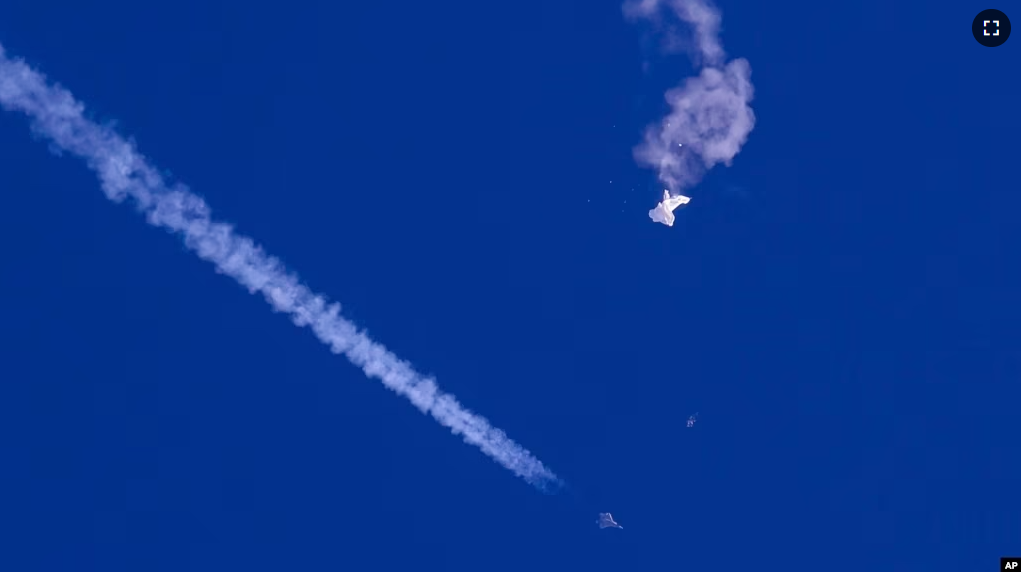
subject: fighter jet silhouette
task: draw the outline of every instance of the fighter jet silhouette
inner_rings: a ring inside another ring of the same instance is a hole
[[[672,227],[675,217],[672,212],[680,206],[690,202],[690,198],[682,195],[671,197],[668,190],[664,190],[663,201],[658,204],[655,208],[649,211],[649,216],[653,221],[661,223]]]
[[[607,527],[614,528],[623,529],[623,527],[614,521],[610,513],[599,513],[599,519],[596,521],[599,525],[600,529],[609,528]]]

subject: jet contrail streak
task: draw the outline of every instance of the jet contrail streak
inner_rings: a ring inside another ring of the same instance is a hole
[[[151,224],[182,236],[187,247],[248,289],[250,293],[261,292],[274,310],[290,315],[297,326],[309,326],[319,340],[395,392],[409,399],[416,407],[520,477],[544,492],[551,492],[560,486],[559,478],[530,453],[482,417],[464,408],[452,395],[441,392],[434,380],[423,376],[339,314],[340,306],[309,290],[279,260],[265,253],[252,239],[235,233],[231,225],[211,220],[208,204],[180,184],[169,185],[151,164],[136,150],[134,144],[109,129],[85,118],[83,105],[66,89],[47,82],[44,76],[19,59],[9,59],[0,45],[0,108],[24,113],[30,118],[33,131],[51,141],[51,149],[68,152],[83,158],[98,177],[106,197],[118,203],[130,198]]]

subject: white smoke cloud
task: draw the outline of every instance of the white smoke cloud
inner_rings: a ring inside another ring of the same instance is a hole
[[[672,17],[692,27],[693,44],[690,50],[695,64],[704,66],[699,75],[686,80],[683,86],[669,90],[664,96],[672,110],[660,123],[647,128],[643,143],[635,149],[635,159],[642,164],[656,169],[660,179],[674,194],[697,184],[708,169],[719,163],[729,165],[746,141],[755,123],[755,116],[749,104],[752,99],[751,68],[747,60],[739,58],[725,64],[726,55],[719,41],[721,15],[709,3],[702,0],[632,0],[623,5],[624,14],[630,19],[648,21],[668,37],[669,46],[683,42],[685,37],[678,34],[672,23]]]
[[[134,144],[108,128],[85,119],[83,106],[66,89],[47,83],[44,76],[17,59],[9,59],[0,45],[0,107],[29,115],[33,131],[51,141],[51,148],[80,156],[96,174],[107,197],[118,203],[130,198],[151,224],[181,236],[189,249],[216,266],[217,271],[233,278],[252,293],[260,292],[275,311],[289,314],[296,325],[310,327],[317,338],[337,354],[344,354],[351,362],[395,392],[409,399],[414,405],[509,470],[541,490],[552,491],[560,485],[559,478],[528,451],[489,424],[486,419],[464,408],[454,397],[441,391],[434,380],[423,376],[339,314],[340,304],[329,304],[326,298],[309,290],[275,258],[267,254],[249,238],[237,234],[229,224],[213,221],[205,201],[181,185],[169,186],[153,166],[136,150]]]
[[[688,47],[694,59],[707,65],[718,65],[725,59],[725,53],[718,39],[721,17],[709,4],[694,0],[630,0],[623,5],[623,11],[630,20],[645,20],[651,23],[666,36],[666,47],[671,51]],[[672,13],[676,17],[693,28],[694,45],[689,46],[685,39],[671,20],[668,13],[665,18],[664,11]]]

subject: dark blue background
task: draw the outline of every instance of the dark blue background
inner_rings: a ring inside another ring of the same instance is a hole
[[[991,571],[1000,556],[1019,552],[1018,273],[1018,41],[984,49],[969,32],[980,2],[722,2],[725,50],[752,63],[757,125],[732,167],[712,170],[672,229],[646,218],[661,189],[630,157],[644,127],[666,112],[661,93],[693,72],[684,57],[659,57],[622,17],[619,2],[165,2],[13,0],[0,5],[0,44],[72,90],[98,121],[114,121],[158,165],[208,199],[217,214],[285,260],[314,289],[341,301],[347,315],[529,449],[572,485],[568,494],[542,496],[351,366],[125,207],[108,203],[80,161],[50,156],[17,115],[0,114],[2,279],[0,283],[0,569],[17,570],[719,570],[754,564],[765,570],[890,570]],[[599,510],[611,510],[626,530],[597,530],[593,522]]]

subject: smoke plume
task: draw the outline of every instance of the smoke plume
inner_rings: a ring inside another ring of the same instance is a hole
[[[753,96],[750,65],[747,60],[739,58],[725,64],[726,55],[719,41],[721,14],[710,4],[701,0],[634,0],[624,3],[623,10],[629,20],[649,22],[655,31],[667,37],[666,47],[673,50],[680,47],[689,53],[695,65],[701,67],[699,75],[688,79],[679,87],[669,90],[664,96],[671,110],[660,122],[647,128],[643,141],[635,150],[635,158],[640,164],[656,169],[660,179],[674,195],[698,183],[707,170],[720,163],[729,165],[746,141],[755,123],[755,116],[749,104]],[[676,24],[679,20],[692,30],[690,34],[681,34]]]

